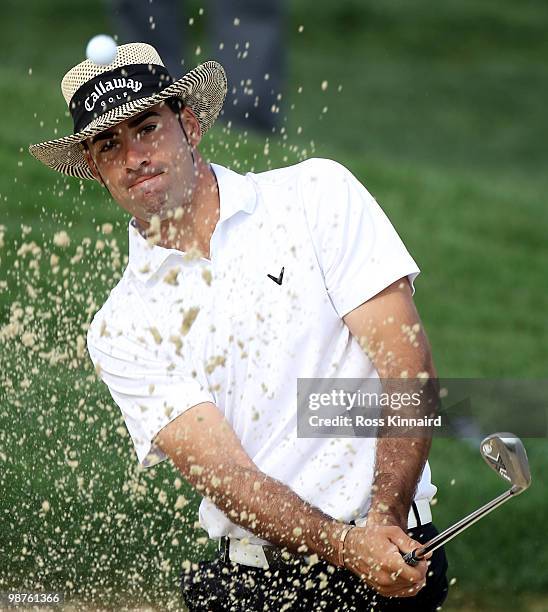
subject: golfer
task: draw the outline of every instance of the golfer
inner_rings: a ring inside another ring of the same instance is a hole
[[[182,597],[190,610],[435,610],[447,596],[446,559],[441,548],[415,566],[407,565],[401,557],[435,535],[429,502],[435,493],[427,461],[429,437],[375,437],[297,436],[297,379],[436,379],[429,344],[413,302],[413,281],[420,271],[384,213],[362,184],[344,166],[326,159],[311,159],[290,167],[243,175],[205,160],[198,145],[221,111],[227,85],[224,70],[217,62],[205,62],[174,83],[153,47],[137,43],[120,46],[114,61],[106,67],[84,60],[63,77],[62,90],[74,122],[74,134],[29,147],[33,156],[60,173],[100,182],[129,214],[129,262],[123,276],[89,326],[87,341],[91,360],[121,410],[141,464],[149,467],[168,457],[203,497],[199,511],[200,524],[219,545],[216,559],[182,566]]]

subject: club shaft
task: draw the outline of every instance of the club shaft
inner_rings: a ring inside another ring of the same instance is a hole
[[[498,507],[512,497],[517,492],[513,487],[496,498],[475,511],[439,534],[432,539],[423,546],[415,551],[415,558],[421,558],[430,552],[432,552],[449,541],[457,535]]]

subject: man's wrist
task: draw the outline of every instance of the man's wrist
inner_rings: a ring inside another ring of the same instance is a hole
[[[325,536],[322,540],[323,545],[321,549],[314,551],[330,564],[336,567],[344,567],[344,550],[345,542],[349,533],[354,526],[338,521],[332,521],[326,528],[324,532]]]
[[[339,535],[338,541],[337,558],[337,566],[343,568],[345,567],[345,548],[346,542],[350,533],[355,527],[355,525],[345,525],[341,531]]]
[[[407,529],[409,509],[401,505],[390,504],[380,501],[374,501],[367,515],[367,524],[370,525],[397,526],[405,530]]]

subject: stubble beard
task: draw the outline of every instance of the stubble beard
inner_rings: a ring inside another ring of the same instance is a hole
[[[183,193],[175,193],[168,191],[156,194],[153,200],[143,203],[143,210],[146,216],[143,218],[149,223],[153,217],[158,217],[161,223],[178,217],[184,211],[189,210],[195,193],[197,179],[194,175],[191,180],[192,184],[184,188]]]

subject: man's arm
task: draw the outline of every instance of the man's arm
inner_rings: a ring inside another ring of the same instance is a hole
[[[192,407],[163,428],[155,438],[156,444],[170,457],[186,479],[203,495],[209,498],[235,523],[249,530],[259,537],[291,552],[310,555],[316,554],[334,566],[339,566],[338,555],[339,538],[345,526],[304,501],[288,487],[260,471],[248,455],[231,427],[214,404],[207,402]],[[424,561],[416,567],[406,565],[399,554],[392,561],[390,567],[372,567],[369,556],[361,552],[363,544],[355,543],[356,557],[351,565],[345,565],[384,595],[409,596],[416,594],[417,585],[422,586],[426,570]],[[393,533],[404,546],[406,552],[414,548],[412,539]],[[366,531],[356,527],[351,532]],[[396,570],[399,576],[390,576]]]
[[[364,529],[351,531],[348,538],[348,556],[347,566],[351,569],[358,565],[365,555],[371,567],[392,576],[400,574],[401,553],[405,553],[410,541],[406,534],[408,512],[431,445],[431,437],[384,437],[381,432],[377,442],[375,472],[371,506]],[[435,384],[436,373],[432,361],[430,348],[413,301],[410,287],[407,278],[402,278],[345,316],[344,321],[370,358],[382,380],[428,376],[427,388],[430,394]],[[422,575],[406,593],[413,595],[424,586],[427,563],[431,556],[431,552],[420,563]],[[401,589],[391,594],[402,596]],[[422,407],[422,412],[431,411],[429,407]],[[382,389],[389,393],[391,389]]]
[[[381,379],[415,379],[419,376],[425,380],[423,401],[430,404],[421,406],[421,412],[432,414],[436,399],[436,374],[428,341],[413,301],[409,282],[406,277],[392,284],[373,298],[347,314],[344,319],[352,334],[357,338],[375,366]],[[371,507],[368,517],[368,523],[374,522],[386,525],[397,525],[405,531],[407,527],[407,518],[416,488],[431,446],[431,434],[418,437],[384,437],[381,431],[377,443],[375,475]]]
[[[315,553],[332,564],[337,565],[337,544],[339,535],[345,526],[304,501],[287,486],[261,472],[248,455],[231,427],[213,403],[202,403],[185,412],[159,432],[156,438],[157,445],[170,457],[186,479],[203,495],[207,497],[233,521],[266,541],[291,552],[311,555]]]

